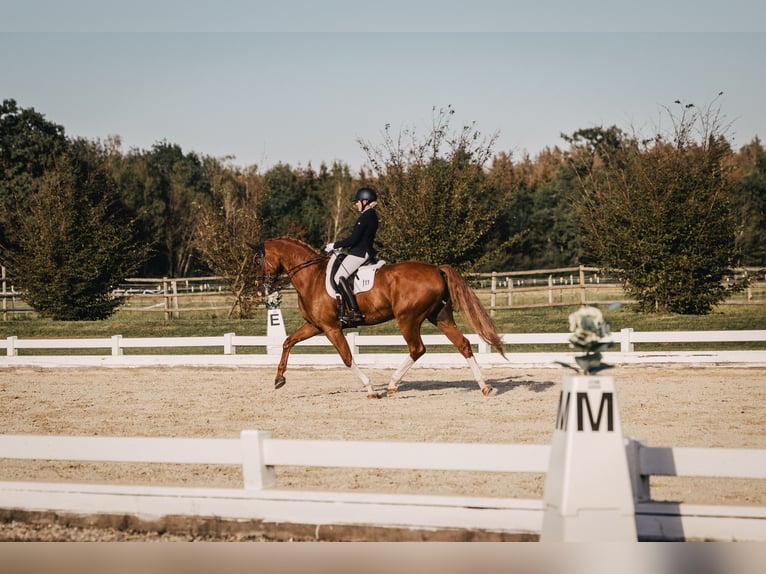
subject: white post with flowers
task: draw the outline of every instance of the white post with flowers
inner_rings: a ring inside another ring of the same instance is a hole
[[[570,346],[585,351],[585,355],[576,357],[577,366],[569,366],[584,374],[565,376],[562,384],[544,493],[544,514],[541,540],[573,542],[594,541],[637,541],[634,499],[613,377],[594,375],[609,366],[601,363],[601,351],[613,345],[612,341],[605,339],[611,332],[599,308],[585,305],[569,316]]]

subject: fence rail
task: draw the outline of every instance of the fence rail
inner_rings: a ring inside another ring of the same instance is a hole
[[[227,332],[223,336],[196,337],[130,338],[119,335],[103,338],[59,339],[28,339],[12,336],[0,340],[0,350],[5,349],[5,356],[0,355],[0,366],[69,366],[240,365],[277,365],[284,337],[266,336],[242,336]],[[737,363],[766,366],[766,350],[707,350],[677,351],[636,349],[636,344],[645,347],[652,344],[766,342],[766,330],[636,332],[630,327],[613,334],[616,351],[602,353],[607,364],[686,363],[699,364]],[[474,348],[477,361],[483,366],[524,365],[555,367],[562,363],[573,364],[576,354],[568,345],[570,333],[507,333],[501,335],[509,350],[505,359],[475,334],[465,335]],[[406,351],[406,343],[401,335],[362,335],[357,332],[348,332],[345,336],[358,364],[385,368],[399,366]],[[296,365],[341,366],[342,362],[326,336],[317,336],[296,345],[291,354],[291,363]],[[414,365],[429,367],[464,367],[466,361],[454,349],[445,335],[423,335],[424,342],[430,350]],[[544,352],[524,352],[523,348],[530,345],[550,345],[553,350]],[[172,354],[156,354],[157,349],[173,349]],[[189,353],[187,349],[199,349],[205,352]]]
[[[526,535],[540,535],[545,507],[541,499],[328,492],[276,489],[279,466],[480,471],[504,473],[548,473],[551,450],[550,445],[439,443],[278,439],[263,431],[243,431],[239,438],[89,437],[22,435],[0,435],[0,459],[18,459],[235,465],[242,466],[243,488],[206,488],[22,482],[0,482],[0,508],[79,513],[213,516],[224,519],[320,525],[350,525],[428,529],[470,529]],[[635,498],[637,531],[640,540],[712,539],[766,541],[766,508],[715,505],[691,506],[651,501],[648,485],[650,475],[766,478],[766,450],[649,447],[633,439],[625,440]]]

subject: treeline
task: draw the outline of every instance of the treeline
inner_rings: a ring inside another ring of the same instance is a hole
[[[569,148],[549,147],[535,157],[494,150],[496,137],[482,135],[474,125],[451,128],[452,109],[434,110],[433,130],[420,138],[406,131],[395,135],[386,130],[381,142],[359,141],[370,162],[356,174],[344,163],[302,167],[279,164],[264,171],[257,166],[238,167],[233,161],[184,151],[178,144],[160,140],[149,149],[123,150],[118,136],[100,142],[72,138],[41,113],[6,99],[0,109],[0,245],[4,262],[17,277],[19,268],[76,266],[87,270],[85,286],[68,276],[52,282],[49,270],[36,277],[43,307],[56,290],[82,291],[96,283],[115,284],[124,274],[175,277],[215,273],[246,276],[245,243],[287,234],[319,247],[346,234],[355,218],[351,199],[357,186],[373,185],[381,195],[380,255],[390,261],[412,258],[455,265],[464,271],[519,270],[584,264],[608,267],[647,266],[643,250],[652,245],[651,237],[641,235],[648,227],[663,238],[659,256],[673,260],[679,244],[695,248],[702,259],[711,254],[697,248],[710,241],[727,256],[715,263],[766,267],[766,153],[758,138],[738,150],[733,149],[708,108],[701,116],[682,106],[674,134],[642,141],[614,126],[585,129],[563,136]],[[633,256],[612,257],[616,239],[635,243]],[[93,318],[107,315],[112,302],[105,298]],[[694,138],[691,129],[705,125],[708,132]],[[658,294],[654,299],[656,308],[669,308]],[[707,236],[715,220],[724,226]],[[652,208],[638,222],[639,208]],[[705,272],[696,266],[689,274]]]

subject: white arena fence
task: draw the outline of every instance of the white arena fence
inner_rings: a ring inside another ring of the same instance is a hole
[[[0,458],[81,461],[236,465],[242,467],[242,488],[216,488],[27,482],[0,482],[0,508],[85,515],[130,515],[152,520],[170,516],[208,517],[235,521],[261,521],[266,524],[315,526],[318,538],[322,528],[335,526],[410,529],[420,531],[466,530],[517,535],[523,540],[533,540],[544,534],[546,502],[542,499],[492,498],[381,493],[311,491],[276,488],[279,466],[477,471],[499,473],[549,473],[552,448],[548,445],[436,443],[364,441],[292,440],[274,438],[265,431],[243,431],[239,438],[151,438],[19,435],[0,435]],[[632,439],[624,440],[633,496],[630,521],[635,520],[635,537],[642,541],[693,540],[766,541],[766,507],[681,504],[651,501],[648,485],[651,475],[766,478],[766,450],[650,447]],[[606,456],[618,466],[620,457]],[[604,467],[590,471],[603,474]]]
[[[101,338],[47,339],[8,337],[0,342],[0,349],[5,349],[5,355],[0,354],[0,367],[23,366],[217,366],[270,366],[278,363],[284,336],[245,336],[228,333],[221,336],[134,338],[117,335]],[[766,350],[636,351],[635,345],[645,343],[729,343],[766,341],[766,330],[696,331],[666,331],[638,332],[627,328],[613,334],[614,350],[603,353],[603,362],[614,365],[668,363],[700,365],[738,363],[754,366],[766,366]],[[482,366],[559,366],[561,361],[573,365],[576,354],[568,345],[569,333],[502,333],[507,349],[507,360],[474,334],[465,335],[474,347],[478,363]],[[385,368],[398,368],[407,349],[401,335],[362,335],[357,332],[347,332],[346,337],[358,365]],[[296,345],[291,354],[290,364],[294,366],[343,366],[327,337],[317,336]],[[415,367],[463,367],[467,364],[443,334],[422,336],[428,352],[415,363]],[[547,352],[523,352],[528,345],[553,345],[562,350]],[[157,349],[175,349],[171,354],[158,354]],[[380,352],[380,348],[390,347],[392,352]],[[65,354],[68,349],[77,354]],[[194,353],[195,348],[205,352]]]

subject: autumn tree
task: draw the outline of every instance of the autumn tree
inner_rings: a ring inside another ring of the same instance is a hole
[[[448,263],[460,268],[474,267],[485,252],[484,239],[497,217],[497,199],[490,193],[484,168],[491,157],[495,136],[484,137],[472,123],[454,133],[450,125],[454,111],[451,107],[434,113],[431,130],[421,137],[411,128],[394,135],[386,125],[382,144],[376,145],[364,140],[359,140],[375,175],[380,201],[381,228],[377,236],[383,256],[392,260],[415,259],[436,264]]]
[[[573,156],[582,175],[578,192],[573,198],[587,242],[602,265],[613,270],[623,279],[626,290],[637,300],[641,310],[703,315],[728,296],[724,281],[732,264],[736,262],[734,246],[737,223],[730,208],[732,180],[724,167],[725,159],[731,150],[716,111],[708,108],[699,112],[688,103],[679,115],[670,115],[675,128],[669,138],[661,135],[646,141],[625,137],[618,140],[604,139],[585,149],[573,149]],[[581,161],[584,152],[591,160]]]
[[[261,241],[261,223],[258,216],[259,204],[264,194],[262,180],[255,169],[241,170],[222,165],[219,161],[207,158],[205,165],[206,174],[211,184],[211,196],[205,200],[196,202],[195,245],[203,261],[214,274],[225,277],[235,297],[235,301],[229,312],[230,317],[235,311],[240,318],[250,318],[260,299],[251,244]]]
[[[351,176],[348,166],[335,161],[329,170],[325,168],[320,171],[320,192],[322,200],[322,209],[324,226],[319,244],[336,241],[342,239],[343,235],[352,226],[358,215],[352,202],[357,185],[356,180]]]

